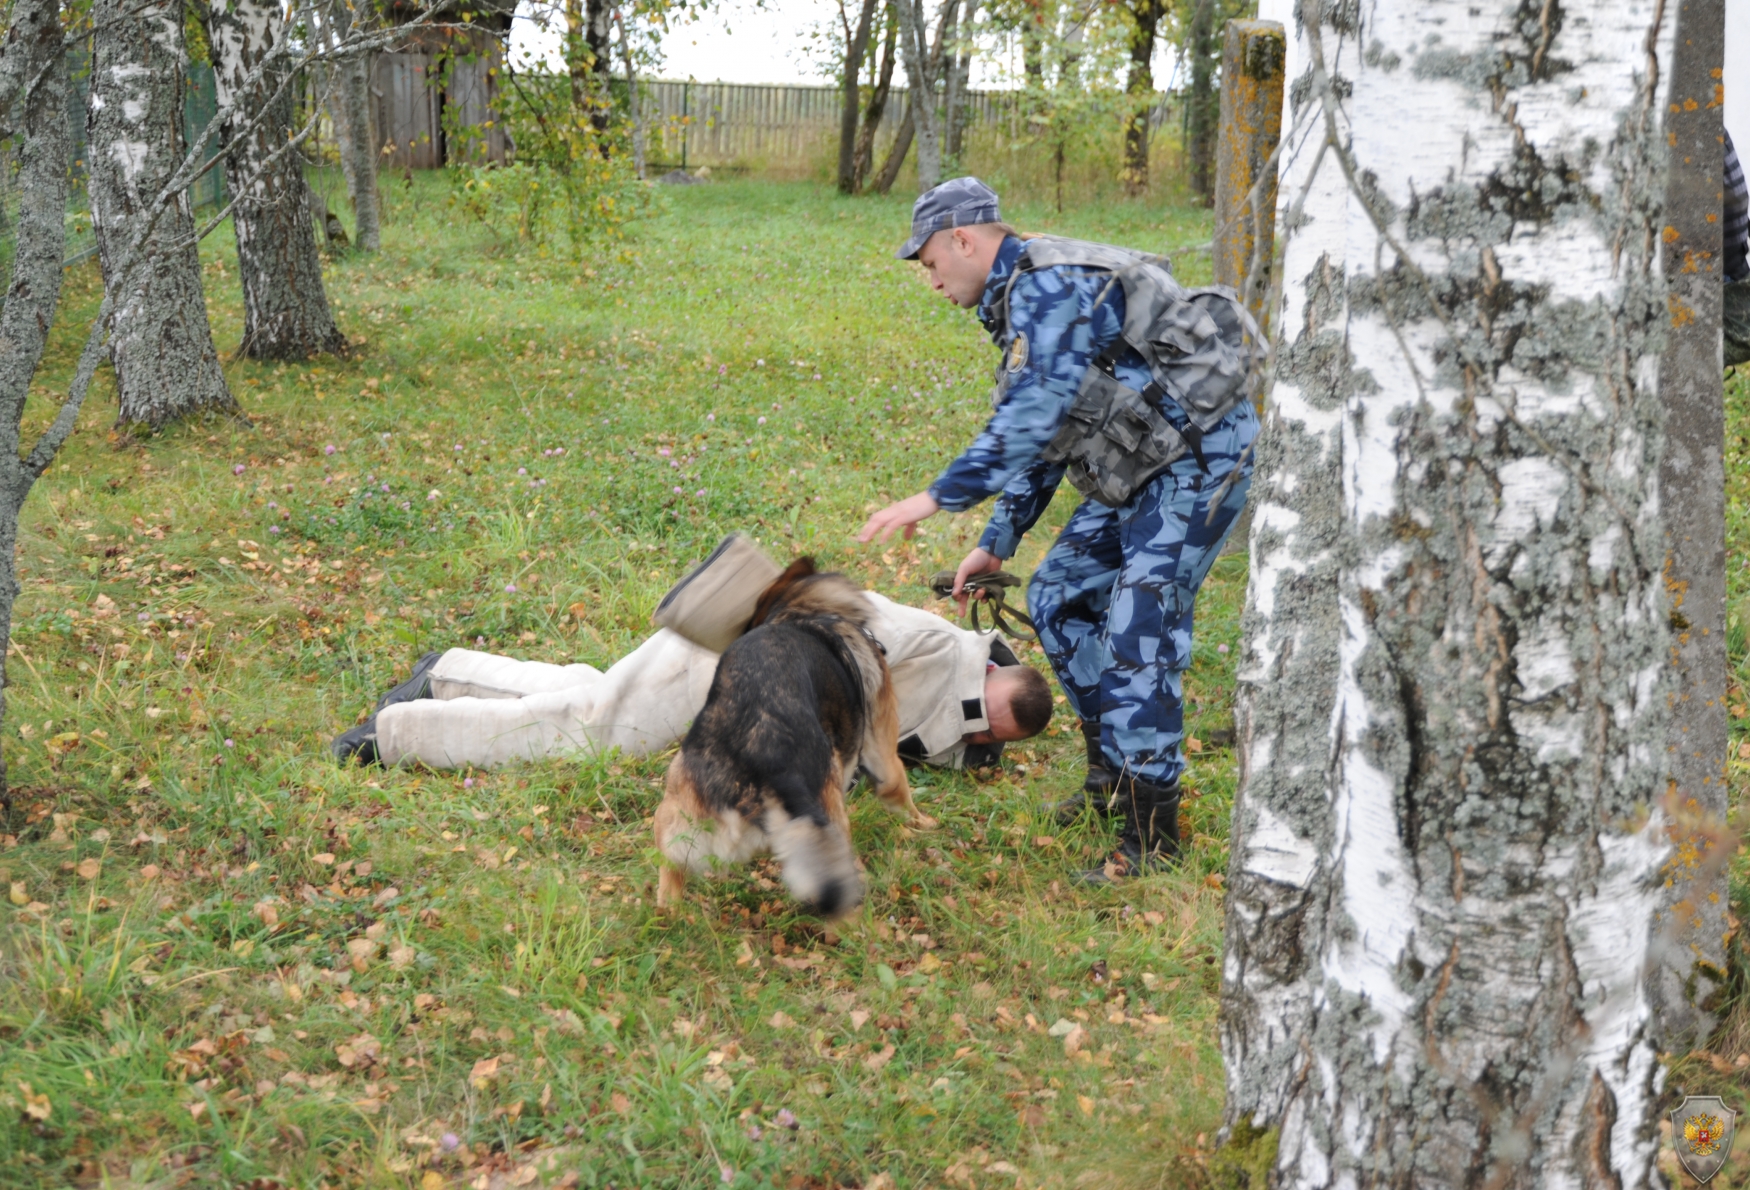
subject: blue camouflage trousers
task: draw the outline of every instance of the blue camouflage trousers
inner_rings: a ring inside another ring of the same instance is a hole
[[[1117,509],[1086,499],[1073,514],[1029,582],[1028,605],[1042,645],[1066,695],[1082,720],[1100,722],[1103,755],[1115,770],[1161,785],[1176,780],[1184,770],[1182,676],[1191,661],[1194,598],[1245,504],[1253,466],[1248,448],[1259,426],[1248,404],[1203,438],[1207,473],[1190,455],[1179,460]]]

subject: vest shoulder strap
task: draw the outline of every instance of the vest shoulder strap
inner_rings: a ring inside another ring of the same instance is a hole
[[[1054,236],[1039,236],[1026,242],[1017,272],[1027,268],[1039,268],[1066,265],[1110,271],[1115,271],[1143,262],[1165,264],[1163,258],[1123,247]]]
[[[1170,264],[1167,258],[1117,246],[1056,236],[1040,235],[1026,240],[1022,253],[1004,288],[1001,309],[1002,322],[1005,330],[1009,323],[1010,299],[1013,288],[1021,276],[1035,269],[1066,266],[1121,274],[1139,265],[1159,267],[1170,275]]]

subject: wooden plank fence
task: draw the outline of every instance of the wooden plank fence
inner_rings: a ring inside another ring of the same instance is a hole
[[[664,163],[692,167],[743,162],[802,161],[823,152],[836,151],[842,96],[838,88],[827,86],[729,84],[670,80],[641,81],[641,102],[650,133],[651,157]],[[967,95],[968,130],[993,129],[1019,139],[1023,132],[1020,93],[1009,91],[972,91]],[[903,121],[909,100],[908,89],[896,87],[890,94],[876,138],[877,157],[884,153]],[[1166,117],[1166,95],[1158,94],[1151,115],[1151,125],[1158,127]]]

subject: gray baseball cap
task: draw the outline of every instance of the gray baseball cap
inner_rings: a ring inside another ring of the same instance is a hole
[[[1001,222],[997,193],[975,177],[966,176],[944,182],[921,195],[914,204],[911,236],[895,255],[901,259],[916,259],[922,246],[936,232],[957,227]]]

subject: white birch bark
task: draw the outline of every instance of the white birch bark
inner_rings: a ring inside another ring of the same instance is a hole
[[[1283,181],[1285,247],[1277,379],[1260,456],[1239,717],[1244,779],[1234,816],[1222,1034],[1229,1084],[1228,1143],[1272,1162],[1272,1186],[1642,1186],[1652,1184],[1660,1081],[1645,987],[1664,836],[1665,623],[1656,478],[1663,433],[1655,383],[1665,308],[1658,254],[1664,164],[1659,95],[1673,16],[1660,0],[1603,0],[1590,6],[1476,6],[1468,0],[1380,0],[1360,5],[1304,0],[1293,59],[1311,66],[1294,81]]]
[[[100,0],[93,6],[93,62],[87,112],[90,154],[88,186],[100,260],[113,303],[109,344],[119,397],[119,423],[157,426],[200,410],[240,412],[217,359],[204,299],[192,211],[186,189],[161,208],[155,200],[183,164],[183,5],[177,0],[142,5],[114,0]]]
[[[941,122],[935,103],[934,56],[931,52],[923,0],[896,0],[901,23],[900,36],[903,60],[907,74],[917,154],[918,186],[920,193],[940,184],[942,163]]]
[[[233,105],[234,114],[224,129],[227,180],[234,198],[233,214],[245,311],[243,352],[257,359],[300,359],[324,352],[345,352],[346,342],[334,322],[323,285],[310,202],[299,152],[282,152],[292,132],[292,95],[285,83],[289,65],[284,58],[285,16],[281,7],[266,0],[214,0],[206,11],[207,34],[213,52],[216,92],[221,105]]]

